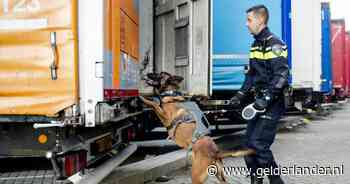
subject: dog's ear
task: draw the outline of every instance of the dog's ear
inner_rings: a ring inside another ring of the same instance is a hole
[[[181,76],[173,76],[173,81],[174,81],[178,84],[179,84],[185,79]]]
[[[161,80],[160,81],[160,85],[163,86],[168,82],[168,79],[172,77],[171,74],[170,74],[166,72],[161,72],[160,75]]]
[[[148,72],[147,77],[145,80],[146,84],[153,87],[158,88],[160,85],[161,77],[159,73],[149,73]]]
[[[159,74],[161,78],[168,78],[173,76],[169,73],[167,72],[166,72],[162,72]]]
[[[157,87],[156,88],[160,86],[160,83],[157,81],[149,80],[145,80],[146,84],[153,87]]]
[[[168,79],[167,84],[173,85],[177,87],[179,87],[180,83],[182,82],[184,78],[180,76],[172,76],[172,77]]]
[[[147,78],[148,78],[155,81],[159,81],[161,78],[160,74],[158,73],[147,73]]]

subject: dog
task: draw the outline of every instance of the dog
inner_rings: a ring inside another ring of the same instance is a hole
[[[162,72],[160,73],[148,73],[144,79],[146,83],[154,88],[155,92],[159,97],[159,102],[140,96],[143,103],[152,108],[162,123],[167,129],[169,137],[168,138],[172,140],[180,147],[188,150],[192,150],[191,160],[192,162],[192,184],[202,184],[208,179],[208,167],[215,165],[217,173],[216,176],[219,181],[226,184],[226,179],[223,172],[223,158],[228,157],[238,157],[256,153],[251,149],[245,149],[234,151],[220,151],[214,141],[208,134],[209,127],[205,125],[207,120],[197,105],[193,102],[188,102],[179,91],[179,84],[183,81],[183,77],[179,76],[174,76],[166,72]]]

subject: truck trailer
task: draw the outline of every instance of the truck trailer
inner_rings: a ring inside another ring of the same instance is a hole
[[[148,120],[142,105],[138,104],[137,98],[140,92],[140,58],[146,56],[140,54],[140,32],[139,1],[109,0],[62,0],[58,1],[38,0],[28,0],[18,1],[10,0],[0,2],[0,157],[4,158],[13,157],[46,157],[51,160],[57,178],[67,178],[103,157],[109,152],[128,148],[130,154],[137,149],[127,143],[139,133],[135,130],[145,131],[144,122]]]
[[[331,14],[330,7],[329,3],[323,3],[321,4],[322,8],[321,16],[322,18],[322,78],[321,91],[325,96],[324,102],[329,102],[329,99],[332,93],[332,88],[333,90],[332,83],[333,83],[332,79],[332,54],[331,33]]]
[[[336,20],[332,20],[332,53],[332,59],[333,81],[333,87],[334,91],[333,96],[335,100],[340,100],[344,99],[345,95],[346,82],[345,73],[346,68],[345,67],[345,49],[346,45],[345,40],[345,20],[343,19],[338,19]]]

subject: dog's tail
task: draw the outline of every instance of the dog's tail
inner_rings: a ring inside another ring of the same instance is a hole
[[[243,149],[232,151],[220,151],[218,155],[218,158],[221,159],[228,157],[240,157],[250,155],[252,155],[256,153],[255,150],[248,148],[247,149]]]

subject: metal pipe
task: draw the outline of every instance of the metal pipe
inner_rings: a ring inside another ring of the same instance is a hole
[[[35,123],[33,126],[34,129],[45,128],[60,127],[64,127],[65,125],[65,124],[58,121],[51,121],[51,123],[47,124]]]

